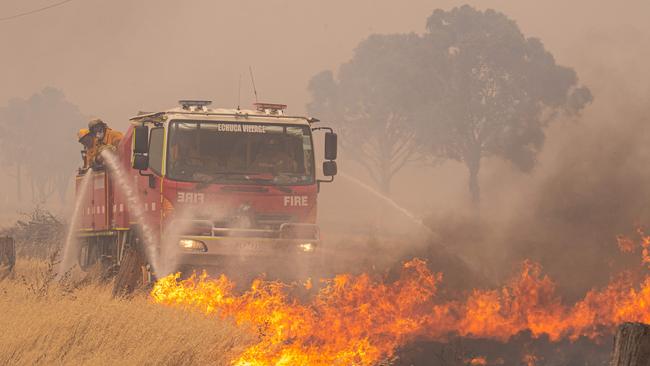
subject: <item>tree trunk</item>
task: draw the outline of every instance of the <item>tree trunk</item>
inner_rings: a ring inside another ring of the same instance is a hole
[[[36,203],[36,197],[35,186],[33,177],[30,177],[31,187],[31,189],[32,203]]]
[[[478,176],[480,169],[480,159],[475,162],[468,162],[467,165],[469,173],[469,189],[471,197],[471,201],[474,206],[478,207],[480,200],[480,188],[479,183]]]
[[[390,186],[392,177],[391,172],[392,167],[391,164],[392,157],[389,152],[386,141],[382,138],[379,145],[380,153],[378,157],[379,158],[378,175],[379,182],[378,183],[381,191],[384,195],[389,196],[390,194]]]
[[[624,323],[619,328],[616,336],[612,358],[610,366],[650,366],[650,326],[640,323]]]
[[[480,171],[482,153],[480,143],[475,140],[464,153],[463,159],[468,169],[469,175],[469,189],[471,197],[471,201],[474,208],[478,210],[480,201],[479,171]]]
[[[67,188],[69,184],[69,176],[67,172],[63,173],[61,173],[55,178],[56,180],[56,185],[58,192],[58,196],[61,203],[63,204],[66,202],[66,198]]]
[[[20,202],[22,201],[22,190],[21,171],[21,167],[20,163],[16,163],[16,177],[17,201]]]
[[[390,176],[385,172],[381,172],[379,186],[381,193],[389,197],[390,197],[391,180],[392,180]]]

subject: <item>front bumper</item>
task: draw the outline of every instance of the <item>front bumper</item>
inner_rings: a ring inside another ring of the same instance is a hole
[[[220,258],[227,257],[272,257],[279,258],[294,255],[310,256],[317,252],[320,244],[320,240],[312,239],[292,239],[270,238],[246,237],[225,237],[203,236],[181,236],[178,240],[194,240],[202,243],[206,246],[204,251],[184,249],[180,247],[177,248],[178,252],[179,264],[184,265],[211,265]]]

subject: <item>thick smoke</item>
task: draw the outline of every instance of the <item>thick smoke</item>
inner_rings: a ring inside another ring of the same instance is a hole
[[[635,62],[626,62],[642,56],[638,54],[640,45],[649,43],[647,37],[626,30],[618,33],[592,34],[576,45],[577,68],[583,80],[594,92],[595,102],[580,116],[564,120],[547,130],[547,140],[535,171],[529,175],[516,173],[505,162],[487,161],[481,180],[484,196],[480,212],[476,215],[462,206],[433,211],[428,221],[450,246],[490,282],[499,282],[511,275],[521,260],[530,259],[541,263],[548,274],[556,281],[565,298],[572,299],[593,287],[603,286],[616,272],[639,267],[641,259],[638,248],[635,254],[621,254],[616,244],[617,234],[634,235],[637,226],[650,225],[650,147],[650,128],[647,102],[650,98],[647,83],[650,73]],[[623,38],[634,40],[635,45],[620,45],[613,40]]]

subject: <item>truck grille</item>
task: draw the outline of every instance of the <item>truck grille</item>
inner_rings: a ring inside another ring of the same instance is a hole
[[[290,223],[294,221],[292,215],[282,214],[259,214],[255,215],[255,224],[260,228],[267,229],[279,229],[280,225],[286,223]]]
[[[246,237],[277,238],[296,239],[294,238],[317,239],[321,236],[317,225],[309,224],[292,223],[295,219],[292,215],[280,214],[258,214],[254,216],[256,227],[238,227],[231,224],[233,223],[205,220],[176,221],[173,225],[183,225],[183,234],[188,235],[230,237]]]

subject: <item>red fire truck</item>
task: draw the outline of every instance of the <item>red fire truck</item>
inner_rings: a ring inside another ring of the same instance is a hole
[[[285,115],[285,105],[256,103],[256,110],[224,109],[210,109],[210,101],[180,101],[180,107],[161,112],[141,114],[130,119],[130,125],[116,151],[119,167],[106,166],[80,172],[77,178],[77,195],[84,194],[79,220],[80,265],[83,269],[102,259],[119,265],[127,248],[145,240],[152,254],[146,259],[168,271],[189,267],[198,268],[216,265],[222,257],[280,257],[292,254],[309,256],[318,251],[320,234],[317,224],[317,194],[322,182],[332,182],[336,173],[337,137],[330,127],[317,127],[318,119]],[[324,131],[324,160],[321,173],[327,180],[317,179],[313,131]],[[92,174],[86,189],[82,190],[81,184],[86,174]],[[147,239],[144,225],[150,233]],[[173,269],[168,263],[173,258]]]

